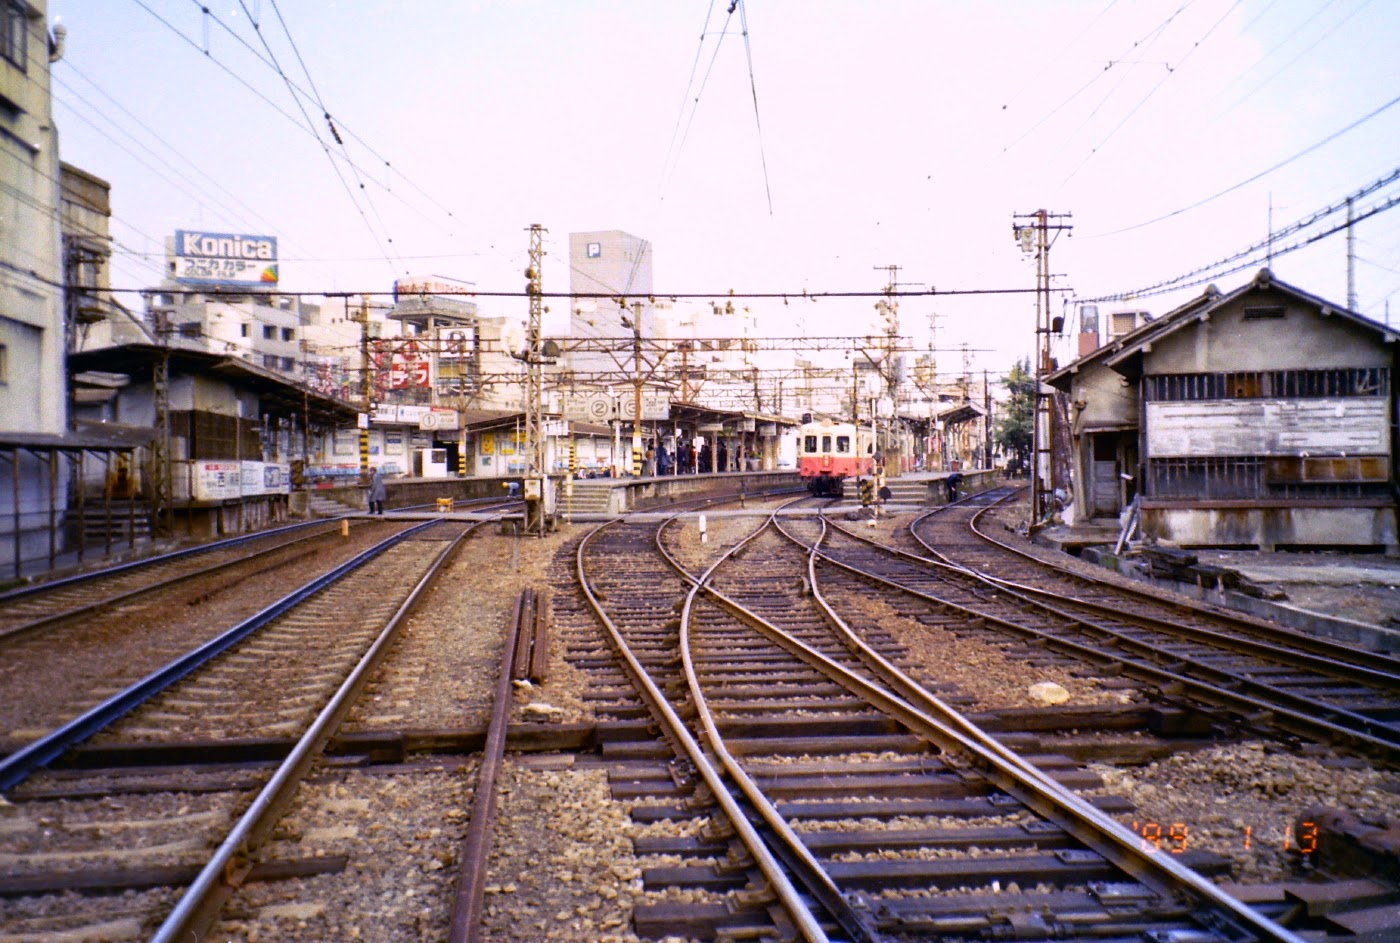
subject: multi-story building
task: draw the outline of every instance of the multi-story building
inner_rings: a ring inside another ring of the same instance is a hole
[[[633,339],[635,330],[648,339],[656,336],[654,308],[650,296],[653,290],[652,247],[649,241],[619,230],[570,233],[569,239],[570,315],[569,337],[625,341]],[[609,374],[619,371],[617,358],[604,351],[583,349],[570,352],[566,367],[577,375]],[[635,320],[636,304],[640,304],[640,320]],[[624,302],[625,296],[644,296]]]
[[[62,53],[58,41],[50,38],[46,25],[46,0],[6,1],[0,4],[0,334],[0,430],[10,433],[34,433],[57,436],[66,431],[65,341],[60,224],[60,161],[51,108],[50,65]]]

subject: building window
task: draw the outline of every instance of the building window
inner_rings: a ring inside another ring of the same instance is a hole
[[[0,344],[0,384],[8,384],[9,377],[8,374],[8,346],[4,344]]]
[[[274,370],[278,369],[279,359],[276,355],[264,354],[262,359],[262,363],[265,368]]]
[[[15,0],[0,0],[0,55],[24,73],[27,69],[27,28],[28,24],[24,4]]]
[[[246,323],[242,323],[240,326],[240,336],[246,339],[249,335],[249,325]]]
[[[202,324],[199,322],[184,322],[179,325],[178,330],[180,336],[188,338],[197,338],[202,336]]]
[[[1284,319],[1287,311],[1285,306],[1246,306],[1243,310],[1243,320]]]
[[[1238,399],[1281,398],[1294,399],[1389,395],[1389,369],[1381,367],[1352,368],[1159,375],[1144,377],[1144,396],[1150,402],[1170,402]]]
[[[282,371],[291,372],[295,369],[295,362],[294,358],[288,357],[283,357],[280,362]]]
[[[281,329],[281,339],[285,342],[290,342],[294,340],[294,329],[285,327]]]
[[[275,340],[277,335],[277,330],[275,326],[269,325],[263,325],[263,338],[267,340]]]

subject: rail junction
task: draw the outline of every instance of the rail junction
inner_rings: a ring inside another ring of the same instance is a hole
[[[853,514],[850,504],[791,494],[712,496],[528,539],[507,534],[508,501],[456,513],[350,515],[0,596],[0,914],[4,940],[811,940],[1380,941],[1400,938],[1400,661],[1046,561],[999,526],[1015,488],[994,488],[947,507]]]

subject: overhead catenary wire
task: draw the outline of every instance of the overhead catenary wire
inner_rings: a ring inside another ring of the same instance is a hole
[[[763,175],[769,215],[773,215],[772,193],[768,174],[754,70],[749,30],[747,20],[746,6],[742,0],[734,0],[731,11],[737,6],[740,13],[742,34],[747,62],[758,140],[760,161]]]
[[[1378,191],[1400,179],[1400,167],[1378,180],[1353,192],[1347,196],[1294,222],[1274,230],[1264,239],[1217,261],[1182,274],[1173,279],[1150,287],[1168,289],[1173,285],[1199,275],[1215,271],[1240,259],[1267,249],[1276,241],[1310,228],[1328,217],[1347,210],[1349,204]]]
[[[1170,26],[1185,10],[1191,6],[1194,0],[1187,0],[1146,34],[1134,42],[1119,61],[1129,62],[1128,57],[1141,48],[1141,52],[1146,52],[1165,34]],[[1114,95],[1127,81],[1131,74],[1130,70],[1122,75],[1089,112],[1082,121],[1065,139],[1061,144],[1059,150],[1063,150],[1075,136],[1091,122]]]
[[[1326,145],[1377,117],[1400,103],[1400,95],[1387,102],[1318,141],[1242,181],[1188,205],[1151,219],[1110,231],[1080,237],[1081,240],[1102,238],[1126,233],[1165,221],[1206,205],[1261,179],[1281,169]]]
[[[255,32],[271,60],[272,66],[282,80],[302,117],[317,143],[321,148],[356,211],[360,216],[372,238],[384,257],[394,275],[398,276],[401,263],[396,264],[370,219],[355,192],[350,186],[329,146],[325,143],[316,124],[307,111],[297,88],[286,74],[258,24],[253,18],[244,0],[239,0],[240,6],[253,25]],[[350,166],[357,183],[363,192],[364,186],[352,162]],[[373,204],[366,199],[382,230],[384,225]],[[392,246],[392,238],[385,230],[383,237]]]
[[[499,298],[562,298],[646,300],[663,299],[674,301],[682,299],[765,299],[795,302],[846,298],[932,297],[986,296],[1031,294],[1040,290],[1034,287],[956,289],[936,288],[891,290],[819,291],[804,289],[792,291],[742,292],[731,290],[696,292],[654,291],[643,293],[605,292],[533,292],[529,290],[499,291],[468,289],[449,291],[434,291],[433,295]],[[344,297],[393,297],[393,289],[343,290],[284,290],[278,289],[267,293],[274,296],[339,298]],[[185,292],[215,296],[223,294],[245,296],[249,294],[248,288],[213,289],[206,287],[188,287]],[[151,288],[103,288],[114,293],[135,293],[150,292]],[[1073,289],[1051,287],[1050,292],[1067,293]]]
[[[305,133],[315,136],[314,127],[308,127],[214,55],[207,47],[207,43],[203,46],[149,6],[144,0],[131,0],[166,28],[227,74],[264,103]],[[345,136],[359,143],[367,153],[380,162],[437,210],[457,224],[460,220],[458,216],[410,178],[403,174],[342,121],[337,121],[336,128]],[[198,0],[192,0],[206,20],[211,20],[267,67],[274,68],[271,62]],[[380,183],[371,176],[367,176],[398,202],[427,221],[436,223],[432,218],[396,191]],[[293,82],[292,86],[300,94],[309,99],[310,95]]]
[[[1277,69],[1240,96],[1214,116],[1214,122],[1223,118],[1271,83],[1280,75],[1326,40],[1370,4],[1371,0],[1362,0],[1361,4],[1331,27],[1315,35],[1310,43]],[[1282,50],[1292,38],[1306,29],[1335,3],[1335,0],[1330,0],[1300,24],[1286,37],[1265,54],[1252,68],[1256,68],[1274,54]],[[1238,82],[1249,70],[1234,80]]]
[[[1066,180],[1073,178],[1127,123],[1162,87],[1177,71],[1210,37],[1229,16],[1236,9],[1243,4],[1244,0],[1237,0],[1222,14],[1173,66],[1168,66],[1166,74],[1143,96],[1097,144],[1093,146],[1083,160],[1068,176]]]
[[[666,188],[678,165],[696,115],[698,111],[700,101],[711,75],[725,36],[728,32],[728,24],[733,12],[732,5],[719,32],[719,36],[699,87],[689,108],[689,114],[679,143],[673,150],[669,149],[662,168],[661,197],[663,201]],[[700,47],[697,51],[697,64],[706,38],[709,33],[709,23],[713,10],[713,0],[711,0],[700,39]],[[687,100],[694,81],[693,71],[687,86]],[[684,115],[687,107],[683,101],[681,114]]]
[[[1210,273],[1197,278],[1186,280],[1180,277],[1135,290],[1088,298],[1076,299],[1079,303],[1089,303],[1124,300],[1152,296],[1204,284],[1220,277],[1262,264],[1270,258],[1276,258],[1298,250],[1344,230],[1360,222],[1400,205],[1400,194],[1355,214],[1347,221],[1288,245],[1272,245],[1263,258],[1258,256],[1230,267],[1218,270],[1212,269]]]

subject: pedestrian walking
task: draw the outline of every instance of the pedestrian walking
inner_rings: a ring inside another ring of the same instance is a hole
[[[386,498],[386,488],[381,471],[376,468],[371,475],[368,494],[369,514],[384,515],[383,505]]]

